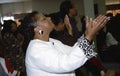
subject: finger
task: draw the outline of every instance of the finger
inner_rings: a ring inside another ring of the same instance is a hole
[[[65,17],[68,18],[68,15],[66,13]]]
[[[99,32],[99,28],[100,30],[103,26],[103,25],[105,22],[104,23],[105,17],[101,15],[102,16],[97,17],[96,20],[94,18],[92,26],[93,25],[94,25],[93,29],[96,29],[96,32],[98,30]]]
[[[94,28],[97,28],[101,23],[103,19],[101,18],[104,16],[100,15],[98,17],[93,20],[93,24]]]
[[[69,20],[68,15],[65,15],[64,22],[66,25],[69,24]]]
[[[98,17],[96,21],[94,19],[94,23],[95,22],[97,22],[96,26],[100,26],[104,21],[106,18],[105,16],[100,16],[99,19]]]
[[[101,21],[98,26],[97,28],[100,30],[100,29],[104,27],[109,20],[109,17],[108,19],[105,15],[102,21],[101,19]]]
[[[101,23],[105,18],[102,14],[97,20],[97,22]]]
[[[94,19],[90,18],[89,27],[93,28],[91,27],[95,26],[93,24],[93,20]]]
[[[103,15],[98,19],[101,20],[101,23],[103,19],[103,22],[106,18],[107,17]]]
[[[100,21],[98,19],[103,15],[101,15],[97,16],[94,20],[94,21],[98,21],[96,22]]]
[[[106,17],[104,21],[102,22],[101,27],[104,27],[109,20],[110,20],[110,17]]]
[[[89,17],[87,15],[86,17],[86,28],[87,28],[90,21]]]

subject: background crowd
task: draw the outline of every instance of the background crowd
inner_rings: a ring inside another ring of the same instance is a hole
[[[107,72],[114,73],[114,75],[112,76],[120,76],[119,72],[115,70],[112,70],[112,72],[108,71],[111,69],[106,68],[103,64],[103,62],[114,63],[120,63],[120,22],[120,14],[118,14],[115,16],[114,17],[111,13],[105,15],[111,17],[110,21],[106,24],[106,27],[99,31],[96,36],[96,48],[97,46],[96,52],[98,53],[97,57],[94,57],[89,60],[81,67],[76,70],[76,75],[79,76],[89,76],[89,73],[93,74],[91,75],[94,76],[102,76],[103,73],[100,72],[103,72],[107,74],[109,73]],[[23,31],[25,27],[21,24],[18,26],[16,22],[12,20],[8,20],[4,21],[4,24],[0,24],[0,58],[4,60],[4,64],[1,60],[0,63],[1,65],[5,65],[7,70],[8,70],[6,74],[9,73],[9,75],[13,76],[17,75],[18,76],[26,76],[25,61],[26,48],[25,48],[28,43],[26,40],[26,42],[24,41],[26,37],[25,36],[23,32]],[[47,17],[51,17],[52,20],[55,25],[57,26],[56,29],[54,29],[50,35],[51,38],[54,38],[59,40],[63,43],[70,46],[73,46],[74,44],[81,35],[84,34],[86,25],[85,23],[85,19],[86,17],[84,16],[80,19],[82,24],[82,31],[79,31],[77,27],[77,22],[76,18],[77,14],[77,9],[75,5],[75,4],[70,1],[65,1],[61,3],[61,4],[58,12],[54,12],[49,14],[46,14]],[[4,76],[2,72],[0,76]],[[37,11],[34,11],[34,13],[37,13]],[[19,21],[22,23],[22,20]]]

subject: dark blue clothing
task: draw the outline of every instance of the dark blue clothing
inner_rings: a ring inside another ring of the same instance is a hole
[[[72,29],[73,37],[77,38],[81,36],[79,31],[76,25],[76,20],[73,18],[68,16],[69,18],[70,23],[72,27]]]

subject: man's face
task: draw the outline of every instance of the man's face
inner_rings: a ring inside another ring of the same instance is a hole
[[[73,6],[70,10],[70,12],[73,16],[77,16],[77,11],[78,13],[77,8],[74,4]]]

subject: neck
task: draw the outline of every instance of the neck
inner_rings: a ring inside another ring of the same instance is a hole
[[[56,31],[60,31],[60,29],[56,27],[54,28]]]
[[[45,34],[41,35],[37,34],[34,36],[34,39],[39,39],[45,41],[49,41],[49,35],[43,35]]]
[[[72,18],[74,18],[76,17],[71,14],[71,13],[67,14]]]

